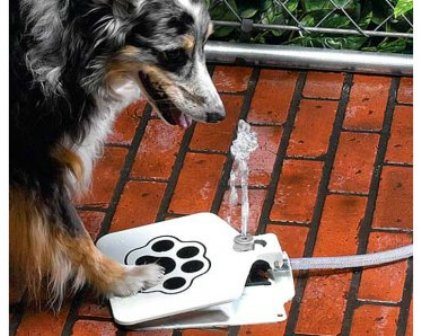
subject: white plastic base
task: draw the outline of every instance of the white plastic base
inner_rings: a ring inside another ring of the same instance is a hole
[[[255,247],[252,251],[238,252],[233,249],[234,238],[239,233],[218,216],[208,213],[201,213],[111,234],[102,237],[97,244],[104,253],[119,262],[131,265],[148,262],[156,262],[164,266],[169,272],[165,275],[162,283],[143,292],[126,298],[113,297],[109,300],[116,323],[133,328],[145,328],[149,329],[207,327],[277,322],[286,319],[284,304],[294,296],[294,285],[288,257],[282,250],[275,235],[266,234],[255,237]],[[244,286],[253,263],[258,260],[263,260],[271,267],[268,285]]]

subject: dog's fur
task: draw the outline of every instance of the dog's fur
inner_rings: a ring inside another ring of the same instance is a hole
[[[208,12],[199,0],[16,0],[11,2],[10,39],[10,255],[11,286],[21,285],[28,290],[29,298],[39,303],[46,297],[51,305],[60,306],[68,286],[74,293],[87,282],[103,295],[129,295],[159,282],[163,271],[158,265],[124,266],[104,256],[97,250],[86,231],[71,200],[88,188],[93,165],[119,111],[144,94],[165,122],[187,128],[193,120],[205,122],[216,122],[224,118],[225,112],[221,101],[206,69],[203,47],[212,30]]]

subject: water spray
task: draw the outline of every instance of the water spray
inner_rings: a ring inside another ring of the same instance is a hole
[[[233,168],[230,174],[229,186],[230,184],[229,211],[228,221],[231,225],[232,212],[235,205],[238,204],[238,195],[236,186],[238,178],[240,180],[241,192],[241,233],[234,238],[234,249],[237,251],[248,251],[253,249],[253,236],[248,233],[249,208],[248,189],[248,176],[249,174],[248,163],[251,153],[257,149],[258,145],[257,137],[256,133],[251,130],[251,126],[243,120],[240,120],[238,126],[236,139],[231,146],[230,151],[234,158]]]

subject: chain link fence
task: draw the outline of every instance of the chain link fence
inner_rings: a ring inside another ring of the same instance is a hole
[[[402,53],[413,54],[413,5],[412,0],[207,0],[215,27],[214,40],[263,44],[288,45],[296,45],[309,47]]]

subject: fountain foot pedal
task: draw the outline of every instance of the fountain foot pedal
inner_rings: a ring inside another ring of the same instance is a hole
[[[144,329],[209,327],[279,322],[286,319],[284,304],[294,297],[294,285],[288,257],[282,250],[275,235],[267,234],[256,236],[254,249],[249,251],[236,251],[233,247],[234,239],[239,233],[215,214],[201,213],[167,221],[109,234],[101,238],[97,243],[98,248],[106,255],[123,264],[130,265],[138,265],[155,262],[165,268],[166,272],[161,283],[142,292],[125,298],[115,297],[110,299],[111,309],[116,322],[129,328]]]

